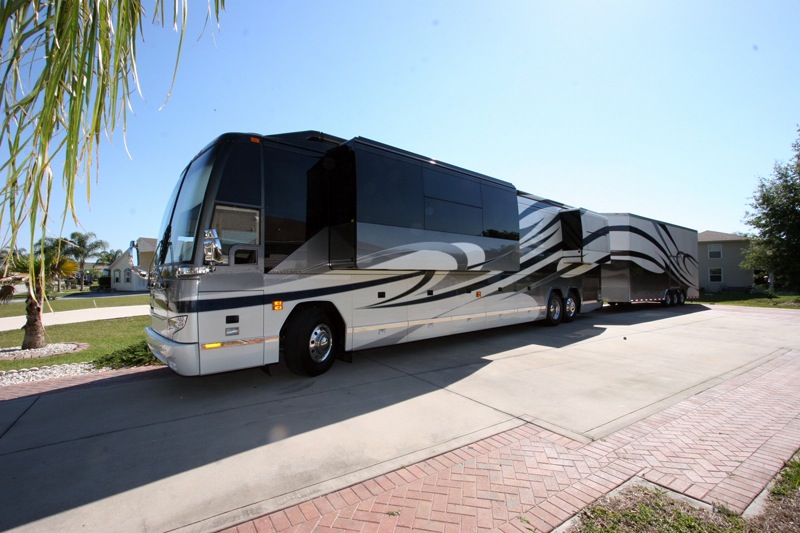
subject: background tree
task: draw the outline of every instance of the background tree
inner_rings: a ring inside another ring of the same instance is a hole
[[[798,128],[798,138],[792,145],[794,155],[787,164],[775,163],[772,178],[760,178],[750,206],[752,210],[746,213],[745,222],[756,230],[756,235],[752,237],[742,265],[746,268],[766,270],[774,276],[777,287],[796,291],[800,290],[800,128]]]
[[[78,263],[81,274],[81,279],[80,290],[84,291],[84,281],[86,277],[86,261],[92,258],[99,257],[108,247],[108,242],[101,240],[97,240],[95,234],[91,232],[87,233],[73,232],[70,236],[68,245],[65,251],[65,255],[71,257]]]
[[[56,292],[61,292],[61,281],[74,275],[78,269],[78,263],[70,258],[66,257],[65,251],[66,241],[59,238],[48,238],[43,239],[36,247],[38,258],[34,258],[35,261],[39,261],[44,268],[44,277],[40,278],[47,290],[49,283],[54,281]],[[26,263],[25,255],[22,259],[18,259],[15,264],[15,270],[19,272],[24,272]]]
[[[28,295],[26,299],[26,322],[23,327],[24,335],[21,349],[32,349],[44,347],[46,343],[42,323],[41,311],[44,304],[45,288],[51,280],[59,280],[74,275],[78,268],[78,264],[62,254],[59,239],[43,239],[36,248],[37,252],[32,255],[21,253],[11,256],[9,269],[17,274],[4,278],[4,282],[15,283],[24,282],[28,288]],[[34,270],[37,274],[37,278],[32,280],[27,273],[30,264],[34,264]]]
[[[139,89],[136,71],[136,46],[143,33],[143,0],[19,0],[3,2],[0,12],[0,103],[4,114],[0,127],[0,147],[9,154],[0,168],[5,174],[5,181],[0,183],[0,219],[9,241],[1,244],[15,249],[21,228],[39,228],[44,238],[50,214],[50,195],[55,181],[61,181],[66,194],[61,216],[62,226],[68,215],[77,222],[74,199],[77,183],[84,178],[88,200],[93,167],[97,169],[97,156],[101,134],[111,137],[118,124],[125,126],[134,86]],[[166,18],[165,4],[172,7],[173,28],[180,30],[174,78],[186,29],[189,0],[154,0],[153,21],[163,26]],[[38,301],[37,281],[44,277],[44,265],[33,252],[28,257],[29,300]],[[32,328],[41,328],[41,306],[32,305],[27,316]],[[213,0],[213,12],[217,22],[225,0]],[[30,250],[34,249],[35,235],[30,236]],[[212,1],[208,0],[209,16],[212,11]],[[57,161],[61,172],[53,168]]]
[[[114,249],[107,251],[101,253],[98,258],[98,262],[111,266],[124,252],[120,249]]]

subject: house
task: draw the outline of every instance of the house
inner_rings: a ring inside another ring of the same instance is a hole
[[[749,243],[748,237],[740,235],[713,231],[704,231],[698,234],[698,255],[700,286],[702,290],[712,292],[747,290],[754,284],[754,270],[744,269],[739,266],[744,258],[744,251]]]
[[[109,266],[109,273],[111,280],[111,289],[117,291],[148,291],[147,281],[135,274],[131,265],[131,250],[128,249],[115,261]],[[139,252],[139,265],[134,265],[146,271],[153,261],[158,240],[149,238],[140,238],[135,242]]]

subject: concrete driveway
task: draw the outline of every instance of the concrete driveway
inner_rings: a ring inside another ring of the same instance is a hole
[[[529,422],[584,442],[597,439],[800,346],[797,312],[689,305],[678,308],[643,307],[592,313],[555,329],[533,324],[356,353],[353,364],[337,363],[329,374],[313,379],[297,378],[278,366],[269,377],[258,369],[198,378],[183,378],[164,371],[154,371],[151,378],[103,386],[82,387],[0,402],[0,477],[5,485],[0,503],[0,529],[94,531],[216,530],[317,496]]]

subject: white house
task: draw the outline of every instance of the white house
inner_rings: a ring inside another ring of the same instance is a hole
[[[117,291],[148,291],[147,280],[141,278],[133,272],[130,262],[130,249],[128,249],[115,261],[109,266],[109,273],[111,280],[111,289]],[[150,238],[140,238],[136,241],[139,252],[139,259],[140,263],[139,267],[146,270],[151,263],[154,257],[157,244],[157,240]]]

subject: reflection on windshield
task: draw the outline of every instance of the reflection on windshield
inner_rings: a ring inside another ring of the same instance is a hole
[[[166,246],[164,263],[184,263],[192,261],[200,214],[203,201],[216,154],[216,149],[212,148],[193,161],[191,165],[187,170],[183,179],[176,189],[170,202],[177,196],[172,212],[171,223],[167,219],[162,223],[161,236],[166,242],[162,242],[162,246]]]

